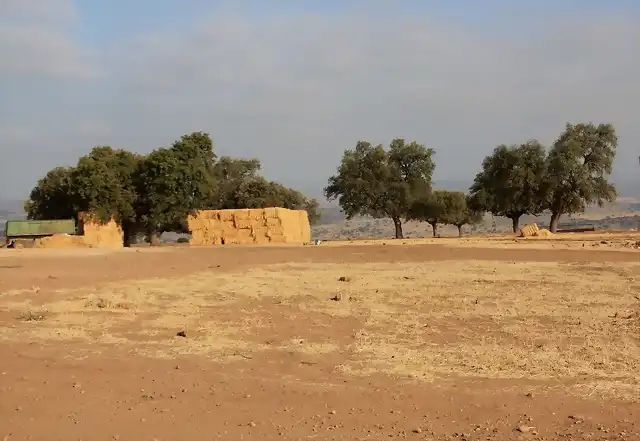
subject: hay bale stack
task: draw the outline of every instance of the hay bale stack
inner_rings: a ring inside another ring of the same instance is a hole
[[[104,223],[94,217],[88,213],[84,212],[79,214],[79,231],[81,232],[84,242],[87,247],[98,248],[124,248],[124,234],[120,225],[112,219]]]
[[[187,220],[189,229],[192,235],[190,245],[250,244],[285,243],[306,243],[310,241],[310,229],[307,212],[303,210],[290,210],[276,207],[261,209],[215,210],[204,210],[198,211],[189,216]]]
[[[520,237],[531,237],[536,236],[536,234],[539,230],[538,225],[535,223],[531,223],[533,224],[528,224],[523,226],[520,230]]]

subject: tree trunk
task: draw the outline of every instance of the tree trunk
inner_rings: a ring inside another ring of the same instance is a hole
[[[512,217],[511,216],[512,222],[512,226],[513,232],[514,234],[518,232],[519,226],[519,220],[521,216],[522,215],[517,215]]]
[[[437,223],[430,223],[432,222],[428,223],[432,226],[433,236],[433,237],[437,237]]]
[[[155,246],[160,245],[160,236],[157,231],[156,231],[152,229],[148,229],[147,234],[147,240],[151,246]]]
[[[462,225],[457,225],[459,236],[460,237],[462,237],[463,233],[462,235]]]
[[[553,212],[551,216],[550,223],[550,230],[552,233],[556,233],[558,228],[560,217],[561,217],[561,213]]]
[[[402,224],[400,218],[392,218],[394,223],[395,229],[395,238],[398,239],[402,239],[403,237],[403,233]]]

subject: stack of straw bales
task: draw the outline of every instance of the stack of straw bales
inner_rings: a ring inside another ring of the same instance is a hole
[[[191,245],[251,244],[284,243],[309,243],[311,238],[308,216],[306,210],[292,210],[281,208],[266,208],[264,209],[211,210],[199,211],[188,217],[188,227],[192,234]]]
[[[120,225],[112,219],[105,223],[99,221],[88,213],[83,212],[79,214],[79,230],[83,237],[84,242],[87,247],[96,248],[124,248],[124,234]]]

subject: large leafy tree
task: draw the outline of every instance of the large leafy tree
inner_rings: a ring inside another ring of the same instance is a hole
[[[565,130],[556,141],[550,151],[546,163],[546,183],[548,187],[547,199],[548,207],[551,212],[550,230],[556,232],[561,215],[566,214],[583,212],[588,205],[596,203],[601,206],[606,202],[610,202],[616,199],[616,189],[608,180],[612,167],[616,152],[618,141],[614,126],[610,124],[579,123],[575,125],[567,124]]]
[[[59,167],[50,171],[32,190],[30,200],[24,204],[30,219],[55,219],[77,217],[78,211],[88,211],[103,221],[112,218],[122,224],[127,245],[138,233],[144,232],[152,242],[164,231],[186,231],[186,216],[194,210],[205,208],[257,208],[277,206],[293,209],[306,209],[312,223],[319,218],[317,201],[307,198],[299,192],[259,176],[260,162],[255,159],[246,160],[223,157],[218,160],[213,150],[213,142],[207,133],[196,132],[183,136],[170,147],[157,149],[145,157],[104,146],[95,148],[87,155],[80,158],[76,166],[71,168]]]
[[[141,157],[128,151],[105,146],[95,147],[88,155],[80,158],[72,173],[72,185],[68,196],[75,202],[75,212],[86,211],[91,213],[103,222],[113,219],[122,225],[125,241],[127,247],[139,231],[136,209],[138,198],[135,183],[135,177]]]
[[[148,238],[152,240],[164,231],[174,231],[183,232],[187,231],[186,218],[190,212],[204,207],[212,199],[215,192],[215,178],[213,173],[214,161],[213,142],[206,142],[209,135],[198,133],[184,136],[169,148],[156,149],[140,162],[136,182],[140,198],[137,208],[138,217],[145,228]]]
[[[435,165],[433,159],[433,150],[415,142],[407,143],[402,139],[396,139],[391,142],[389,149],[385,150],[382,145],[375,146],[365,141],[359,141],[354,149],[345,151],[336,175],[329,178],[328,186],[324,190],[326,197],[330,200],[337,199],[342,209],[348,218],[358,215],[367,215],[377,218],[391,218],[394,223],[396,238],[403,238],[402,220],[410,217],[410,210],[415,200],[426,197],[431,191],[431,180]]]
[[[449,192],[447,209],[445,215],[445,223],[456,226],[458,229],[458,235],[462,237],[462,226],[467,225],[477,224],[482,221],[484,212],[473,210],[470,204],[470,197],[462,192],[454,191]]]
[[[449,199],[449,192],[446,190],[436,190],[431,193],[413,201],[409,211],[408,219],[420,221],[428,223],[432,227],[433,237],[437,237],[438,233],[438,225],[447,223],[447,219]]]
[[[431,225],[434,238],[438,235],[438,225],[453,225],[457,227],[459,236],[462,236],[462,227],[465,225],[478,223],[482,220],[483,214],[471,208],[468,202],[469,197],[462,192],[458,191],[440,190],[436,190],[427,197],[415,201],[411,209],[410,214],[410,219],[426,222]]]
[[[24,209],[29,219],[37,220],[56,219],[67,219],[76,217],[76,213],[74,201],[70,198],[71,190],[71,177],[73,170],[71,167],[56,167],[48,172],[43,178],[38,181],[35,187],[31,191],[29,200],[25,202]]]
[[[241,206],[235,195],[239,187],[246,185],[247,182],[252,182],[258,180],[261,167],[260,161],[254,158],[250,159],[234,158],[227,156],[222,156],[215,164],[213,168],[213,173],[217,183],[218,183],[217,190],[209,202],[208,207],[216,209],[233,209]]]
[[[517,232],[521,216],[528,214],[537,215],[545,209],[545,148],[537,141],[533,140],[518,146],[514,145],[510,146],[502,145],[495,148],[492,155],[486,157],[483,162],[481,172],[476,175],[474,182],[470,189],[470,196],[471,207],[474,211],[483,212],[489,212],[497,216],[507,217],[512,220],[513,233]]]

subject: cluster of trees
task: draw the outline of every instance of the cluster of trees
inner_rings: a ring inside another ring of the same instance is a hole
[[[570,123],[548,150],[536,139],[520,145],[500,145],[482,162],[482,169],[476,176],[468,193],[432,190],[432,177],[435,167],[433,150],[415,142],[408,143],[401,139],[394,139],[386,151],[383,146],[360,141],[353,150],[346,150],[336,174],[329,179],[325,194],[328,199],[337,199],[348,218],[359,215],[393,219],[396,238],[402,238],[402,220],[417,220],[430,223],[436,236],[438,223],[456,225],[460,232],[463,225],[480,221],[486,212],[512,219],[514,232],[518,231],[520,218],[524,215],[539,215],[545,212],[550,213],[550,229],[555,233],[562,215],[583,212],[588,205],[595,204],[601,205],[616,199],[616,189],[609,181],[618,141],[614,127],[610,124]]]
[[[57,167],[47,173],[32,190],[25,207],[29,219],[54,219],[77,218],[78,212],[89,211],[103,221],[114,219],[122,225],[125,235],[125,245],[132,243],[142,234],[151,242],[155,241],[163,231],[186,232],[186,217],[195,209],[221,209],[279,207],[307,210],[312,223],[319,219],[317,200],[307,198],[300,192],[264,178],[259,174],[261,165],[259,160],[216,156],[210,136],[202,131],[183,136],[169,147],[157,149],[147,155],[138,155],[128,151],[104,146],[96,147],[88,154],[80,158],[75,167]]]
[[[500,145],[486,158],[468,193],[432,189],[432,176],[435,169],[434,150],[417,143],[394,139],[388,148],[360,140],[354,149],[345,151],[336,174],[330,178],[324,192],[328,200],[337,199],[346,216],[367,215],[377,218],[389,218],[394,222],[396,238],[403,238],[402,222],[409,220],[423,221],[431,225],[435,237],[439,224],[457,225],[460,234],[463,225],[480,222],[486,212],[511,219],[516,233],[521,216],[550,213],[550,229],[556,232],[561,215],[582,212],[590,204],[601,204],[616,199],[616,189],[609,181],[618,141],[612,124],[579,123],[575,125],[569,124],[549,149],[534,140],[518,145]],[[295,190],[261,177],[259,160],[215,156],[212,139],[201,131],[183,136],[169,147],[156,149],[147,156],[105,146],[95,148],[73,167],[56,167],[37,183],[25,205],[29,219],[59,219],[75,217],[82,211],[89,211],[103,221],[112,218],[122,224],[127,245],[143,234],[152,241],[165,231],[186,232],[186,216],[195,209],[262,208],[272,206],[307,210],[312,224],[319,219],[318,203]]]

